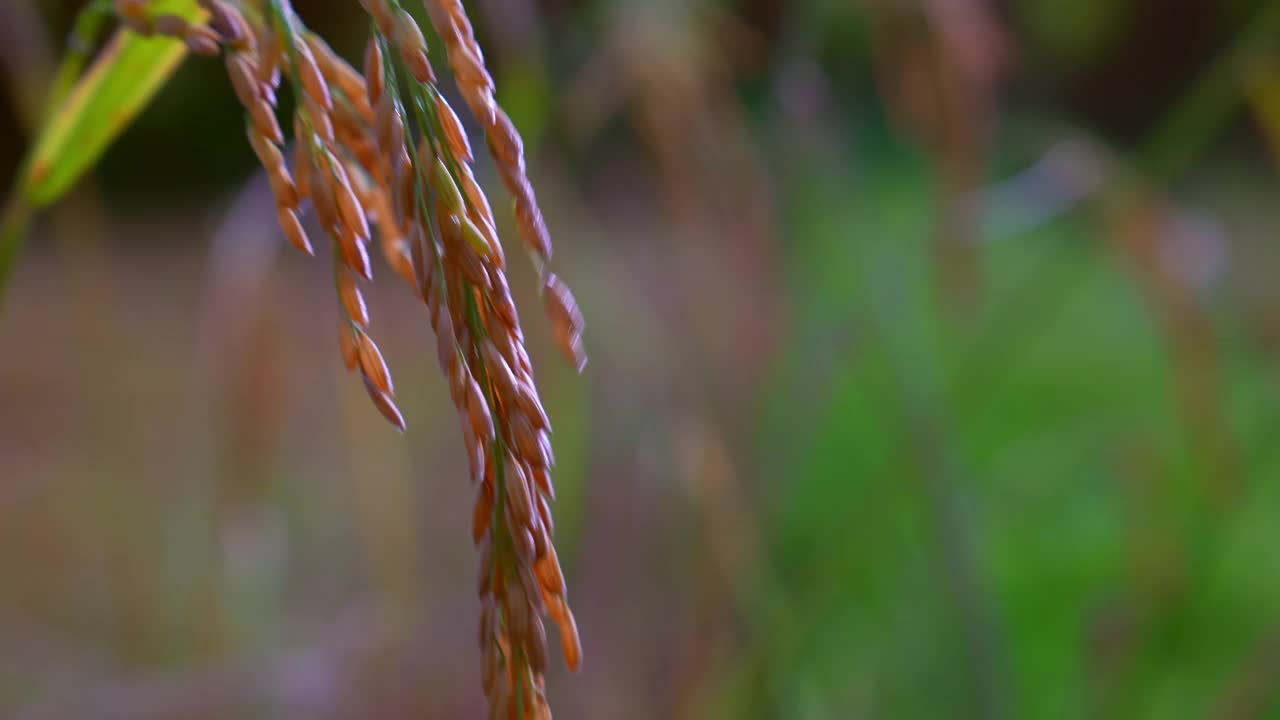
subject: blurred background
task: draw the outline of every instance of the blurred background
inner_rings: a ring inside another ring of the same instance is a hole
[[[590,364],[579,378],[555,354],[525,262],[510,270],[545,403],[555,426],[558,540],[584,645],[584,669],[570,676],[556,656],[548,683],[558,718],[1280,718],[1280,182],[1280,4],[1277,0],[477,0],[468,3],[505,105],[525,135],[533,178],[558,250],[553,260],[585,310]],[[482,717],[470,503],[461,439],[422,306],[381,266],[370,296],[375,336],[391,364],[409,431],[396,435],[341,366],[328,268],[283,248],[266,184],[243,137],[239,107],[219,64],[190,59],[87,180],[37,224],[0,313],[0,717],[21,719],[390,718]],[[0,185],[11,186],[52,68],[80,1],[0,2]],[[362,50],[366,25],[357,4],[297,0],[304,19],[351,59]],[[491,165],[478,170],[497,207],[506,207]]]

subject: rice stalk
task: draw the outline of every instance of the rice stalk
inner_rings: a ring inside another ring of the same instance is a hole
[[[505,255],[494,212],[471,167],[475,157],[463,124],[437,86],[424,32],[398,0],[359,0],[371,20],[371,32],[361,70],[356,70],[303,25],[286,0],[199,0],[211,17],[207,25],[195,25],[175,16],[151,13],[145,0],[115,0],[116,15],[134,32],[179,38],[198,55],[223,57],[230,83],[245,110],[247,138],[270,180],[281,229],[291,245],[311,256],[315,250],[300,220],[306,200],[329,239],[339,311],[340,350],[345,367],[358,372],[375,407],[399,430],[406,424],[395,402],[392,376],[370,332],[371,316],[359,285],[374,279],[369,250],[376,232],[383,259],[426,305],[439,363],[459,418],[472,481],[477,486],[471,538],[480,549],[480,611],[481,680],[492,718],[550,718],[545,682],[548,655],[545,616],[555,622],[567,666],[577,669],[582,648],[553,540],[551,424],[539,397],[515,302],[507,285]],[[567,285],[551,271],[552,242],[526,170],[522,138],[494,97],[494,86],[464,7],[456,0],[426,0],[426,10],[447,51],[450,69],[472,117],[479,123],[508,193],[521,241],[540,280],[544,308],[561,353],[578,370],[584,368],[583,317]],[[286,80],[296,99],[291,153],[277,115],[277,89]]]

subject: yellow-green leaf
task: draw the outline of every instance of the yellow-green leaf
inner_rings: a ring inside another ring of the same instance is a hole
[[[147,38],[122,30],[115,34],[85,75],[46,121],[25,170],[24,189],[27,201],[37,207],[51,204],[70,188],[98,159],[114,139],[123,131],[167,80],[187,53],[185,45],[179,40],[157,37]],[[204,21],[205,13],[193,0],[162,0],[149,5],[152,11],[178,14],[192,22]]]
[[[1277,161],[1280,162],[1280,60],[1272,59],[1257,62],[1246,71],[1245,86],[1260,126],[1270,145]]]

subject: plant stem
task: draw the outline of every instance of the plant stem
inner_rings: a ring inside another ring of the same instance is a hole
[[[1232,46],[1208,67],[1139,148],[1138,156],[1140,163],[1150,174],[1160,178],[1170,178],[1185,170],[1233,118],[1240,103],[1239,81],[1246,66],[1264,53],[1280,28],[1280,1],[1265,4],[1254,14]]]
[[[90,58],[94,37],[112,14],[111,0],[95,0],[83,8],[77,17],[68,40],[68,49],[54,77],[44,111],[46,117],[52,114],[70,91]],[[0,219],[0,310],[3,306],[9,280],[33,218],[34,209],[22,195],[30,160],[29,155],[21,167],[10,198]],[[26,118],[29,131],[35,131],[36,116]]]
[[[19,194],[15,194],[8,203],[0,220],[0,310],[2,310],[9,279],[31,223],[33,212],[31,206],[24,201]]]

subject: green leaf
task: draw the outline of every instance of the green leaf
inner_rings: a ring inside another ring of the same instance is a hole
[[[27,201],[37,207],[45,206],[57,200],[96,162],[110,144],[132,121],[170,76],[187,53],[185,43],[169,38],[146,38],[121,29],[110,41],[85,75],[46,121],[25,170],[23,185]],[[154,13],[174,13],[192,22],[202,21],[206,13],[192,0],[162,0],[149,6]]]

